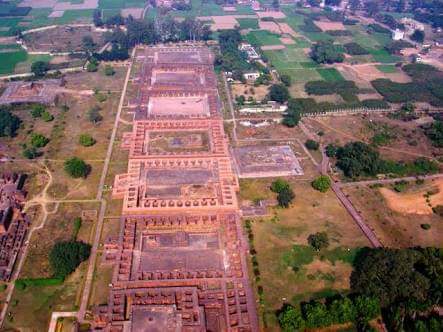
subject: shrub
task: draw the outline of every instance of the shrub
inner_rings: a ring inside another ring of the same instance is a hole
[[[443,205],[438,205],[432,208],[432,209],[434,213],[442,217],[443,217]]]
[[[95,144],[96,142],[96,141],[91,135],[87,134],[81,134],[79,137],[79,144],[85,147],[89,147]]]
[[[416,29],[412,35],[410,36],[411,40],[413,40],[419,43],[423,43],[424,41],[425,35],[424,31],[423,31]]]
[[[336,156],[338,149],[338,147],[336,145],[332,144],[328,144],[325,149],[326,155],[330,158],[332,158]]]
[[[431,229],[431,225],[426,223],[425,224],[421,224],[420,226],[423,230],[427,230]]]
[[[396,192],[402,192],[406,190],[409,184],[407,181],[401,180],[403,181],[397,181],[395,182],[393,187]]]
[[[115,71],[113,67],[109,65],[106,65],[104,71],[106,76],[113,76],[115,73]]]
[[[347,53],[351,55],[364,55],[369,54],[369,52],[359,44],[355,42],[351,42],[343,45]]]
[[[30,112],[32,117],[35,118],[37,118],[41,117],[44,112],[46,112],[46,109],[44,105],[38,104],[34,104],[36,105],[33,105]]]
[[[73,224],[73,235],[72,237],[74,241],[76,239],[81,227],[82,223],[82,219],[79,217],[78,217],[74,219]]]
[[[289,183],[288,182],[280,178],[272,182],[271,187],[271,191],[277,193],[290,187]]]
[[[23,150],[23,156],[28,159],[34,159],[38,157],[39,155],[39,153],[36,148],[32,147],[31,148],[27,148]]]
[[[430,125],[423,128],[426,136],[431,140],[433,145],[440,148],[443,147],[443,121],[437,120]]]
[[[290,203],[292,202],[295,197],[295,195],[293,191],[290,187],[285,187],[284,189],[278,192],[277,196],[277,200],[280,207],[284,207],[285,208],[289,207]]]
[[[318,150],[319,148],[319,143],[313,140],[309,139],[305,142],[305,147],[310,150]]]
[[[329,177],[325,175],[322,175],[318,177],[312,182],[312,187],[317,190],[324,193],[325,192],[331,187],[331,181]]]
[[[64,278],[73,272],[78,266],[82,262],[89,258],[91,246],[83,242],[77,241],[68,241],[66,242],[60,242],[56,243],[50,252],[49,257],[49,261],[55,277]]]
[[[65,171],[72,177],[75,178],[81,178],[81,177],[85,178],[88,174],[90,170],[90,166],[87,164],[81,159],[76,157],[73,157],[65,161],[64,166]]]
[[[42,135],[37,133],[33,133],[31,136],[31,138],[30,142],[32,147],[36,148],[40,148],[46,146],[49,141],[49,139]]]
[[[46,122],[50,122],[54,120],[54,116],[47,111],[44,111],[41,116],[42,120]]]
[[[281,311],[278,317],[279,323],[283,331],[286,332],[300,331],[304,330],[305,322],[300,311],[292,306],[286,305]]]
[[[326,232],[318,232],[308,236],[308,242],[315,250],[320,251],[320,250],[328,247],[329,245],[329,240],[328,236]]]

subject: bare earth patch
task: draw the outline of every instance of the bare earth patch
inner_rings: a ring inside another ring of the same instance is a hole
[[[263,51],[270,50],[281,50],[286,48],[286,46],[284,45],[264,45],[266,46],[261,46],[261,48]]]
[[[266,21],[259,21],[259,25],[260,29],[269,31],[273,33],[280,33],[280,29],[278,25],[274,22]]]
[[[385,199],[389,208],[397,212],[407,214],[416,214],[420,215],[433,213],[432,208],[427,204],[425,196],[424,196],[429,189],[430,188],[425,188],[419,191],[408,193],[397,193],[391,189],[385,188],[380,188],[379,190]],[[435,184],[438,189],[438,193],[429,196],[430,204],[434,206],[443,204],[443,179],[438,179]]]
[[[297,36],[297,33],[286,23],[278,23],[279,26],[282,33],[291,35],[292,36]]]
[[[256,13],[259,18],[268,17],[270,17],[278,19],[284,18],[286,17],[284,13],[279,11],[266,11],[264,12],[258,12]]]
[[[236,7],[232,6],[225,6],[227,7],[222,7],[223,11],[228,12],[236,12]]]
[[[295,44],[295,41],[291,38],[286,37],[282,37],[281,39],[280,37],[280,41],[285,45],[290,45]]]
[[[344,25],[340,22],[322,21],[314,21],[314,22],[322,31],[333,30],[345,30],[345,29]]]
[[[256,16],[254,15],[227,15],[223,16],[211,16],[211,20],[215,23],[211,24],[211,28],[214,32],[215,31],[219,29],[231,29],[235,28],[238,24],[236,18],[256,18]],[[197,17],[197,19],[204,20],[208,20],[208,17]]]

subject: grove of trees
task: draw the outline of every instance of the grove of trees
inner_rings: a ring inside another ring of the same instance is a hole
[[[64,279],[70,274],[75,271],[79,264],[89,258],[91,246],[89,244],[79,241],[68,241],[64,242],[60,242],[56,243],[52,249],[49,254],[49,260],[54,276],[55,277]]]
[[[69,175],[73,178],[82,178],[80,177],[86,178],[90,171],[90,167],[86,162],[81,159],[77,157],[73,157],[65,161],[64,165],[64,169],[68,175]]]
[[[344,62],[344,56],[337,45],[335,45],[330,41],[320,41],[312,46],[311,51],[311,58],[316,62],[321,64],[325,63],[330,64],[337,62]]]
[[[21,124],[21,119],[17,116],[10,112],[10,111],[9,107],[5,106],[0,106],[0,137],[4,137],[7,136],[11,137],[15,136],[17,131],[19,128]]]

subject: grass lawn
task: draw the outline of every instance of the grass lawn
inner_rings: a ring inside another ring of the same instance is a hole
[[[398,69],[393,65],[377,65],[376,68],[380,71],[384,73],[397,73],[398,71]]]
[[[236,19],[240,26],[240,29],[258,29],[259,27],[258,23],[258,19],[250,18],[239,18],[237,19]]]
[[[296,195],[293,205],[287,209],[276,209],[274,217],[266,220],[257,220],[252,223],[253,241],[260,273],[260,284],[264,289],[264,300],[260,307],[260,315],[265,323],[264,330],[275,331],[278,325],[275,313],[285,303],[291,303],[295,304],[311,298],[349,289],[349,277],[352,270],[351,264],[357,248],[368,245],[366,239],[331,191],[324,194],[312,189],[309,181],[292,181],[291,185]],[[312,233],[326,231],[331,245],[319,253],[313,251],[307,244],[307,237]],[[266,181],[262,181],[262,188],[258,187],[260,182],[254,179],[257,192],[267,192],[269,185]]]
[[[256,45],[262,46],[269,45],[278,45],[282,44],[282,43],[279,38],[281,37],[277,34],[275,34],[265,30],[259,30],[255,31],[252,31],[248,33],[246,37],[249,43]]]
[[[27,60],[27,52],[21,49],[13,52],[8,52],[0,53],[0,74],[10,74],[14,72],[15,66],[19,63]]]
[[[320,68],[316,70],[318,71],[318,72],[324,80],[329,81],[343,81],[344,79],[340,73],[339,71],[338,71],[334,68]]]

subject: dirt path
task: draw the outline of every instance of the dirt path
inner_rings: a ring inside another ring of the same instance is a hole
[[[130,59],[132,59],[128,68],[124,84],[121,95],[117,113],[107,151],[101,176],[98,188],[96,199],[101,201],[100,210],[95,230],[94,240],[92,244],[91,253],[89,259],[89,263],[84,285],[83,292],[80,304],[80,308],[77,316],[79,321],[83,321],[84,320],[91,290],[97,255],[98,248],[100,240],[107,203],[103,196],[104,185],[108,171],[117,131],[120,120],[122,110],[133,62],[135,58],[135,52],[136,48],[134,48]]]

